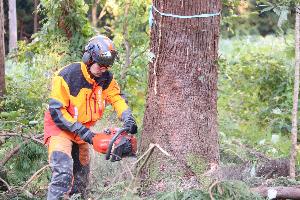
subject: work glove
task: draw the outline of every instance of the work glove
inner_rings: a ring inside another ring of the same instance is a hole
[[[93,138],[95,135],[95,133],[94,133],[89,129],[83,126],[82,127],[74,132],[78,135],[79,135],[80,138],[84,141],[90,144],[93,144]]]
[[[125,120],[124,119],[124,123],[123,127],[126,128],[128,128],[128,131],[127,132],[131,134],[136,134],[137,132],[138,126],[137,128],[136,122],[133,116],[132,115],[131,113],[130,116],[129,114]]]

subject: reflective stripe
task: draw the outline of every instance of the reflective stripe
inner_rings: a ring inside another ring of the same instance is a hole
[[[77,120],[78,118],[78,108],[76,107],[74,107],[74,119]]]
[[[101,87],[98,91],[98,101],[97,102],[99,106],[99,112],[101,116],[103,112],[103,111],[105,104],[104,106],[105,102],[103,99],[102,94],[102,89]]]
[[[87,128],[84,126],[79,122],[74,122],[74,123],[67,120],[66,119],[63,115],[60,109],[64,107],[63,106],[59,101],[52,99],[50,99],[49,108],[50,113],[51,117],[54,122],[60,129],[65,130],[76,133],[80,135],[84,134],[85,133]],[[59,106],[60,105],[62,106]]]

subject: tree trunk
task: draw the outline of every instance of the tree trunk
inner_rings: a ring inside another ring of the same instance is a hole
[[[3,1],[0,1],[0,96],[1,98],[4,94],[5,90],[5,50],[4,33],[5,33],[4,26],[4,16]]]
[[[39,4],[38,0],[34,0],[34,33],[37,33],[39,27],[39,23],[38,18],[39,18],[38,13],[38,4]]]
[[[293,106],[292,115],[292,123],[291,138],[292,148],[291,146],[290,161],[290,176],[291,178],[295,178],[295,162],[297,151],[296,146],[297,148],[297,116],[299,88],[299,74],[300,54],[300,7],[298,4],[296,7],[296,12],[295,33],[295,54],[296,58],[295,59],[295,65],[294,86]]]
[[[98,22],[97,17],[97,8],[99,1],[100,0],[95,0],[92,6],[92,12],[91,10],[92,20],[92,24],[95,28],[97,25],[97,20]]]
[[[208,167],[208,164],[216,165],[219,161],[219,150],[217,124],[217,66],[220,16],[186,19],[163,16],[153,9],[152,10],[154,20],[151,32],[151,51],[155,57],[149,67],[148,93],[144,118],[143,131],[141,137],[141,148],[144,152],[150,143],[156,143],[172,155],[172,159],[167,159],[160,153],[153,154],[152,160],[143,172],[141,179],[153,177],[152,185],[158,187],[163,190],[168,186],[167,179],[171,187],[178,179],[183,185],[187,179],[195,178],[195,174]],[[161,12],[185,16],[190,15],[197,15],[207,13],[218,13],[221,8],[220,0],[195,0],[183,1],[154,0],[153,5]]]
[[[127,71],[131,63],[131,46],[128,39],[128,13],[130,8],[131,0],[127,0],[125,3],[125,9],[124,16],[125,20],[123,26],[123,40],[125,48],[125,63],[123,68],[121,72],[121,78],[123,81],[126,77]]]
[[[9,0],[9,52],[17,48],[17,22],[16,5],[16,0]]]

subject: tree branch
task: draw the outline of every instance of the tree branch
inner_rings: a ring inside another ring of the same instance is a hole
[[[50,165],[48,164],[44,166],[33,174],[29,180],[28,178],[28,181],[23,185],[22,189],[24,190],[27,185],[33,181],[37,176],[38,175],[44,170],[48,168]]]
[[[106,1],[103,8],[102,9],[98,17],[98,21],[102,19],[102,18],[106,13],[106,9],[108,5],[108,2]],[[99,1],[98,0],[98,2],[99,2]]]
[[[30,139],[37,143],[44,145],[44,143],[40,140],[39,139],[43,137],[43,134],[35,135],[36,136],[28,135],[27,135],[15,133],[4,132],[0,131],[0,137],[5,137],[9,136],[9,137],[13,136],[22,137],[28,139]]]

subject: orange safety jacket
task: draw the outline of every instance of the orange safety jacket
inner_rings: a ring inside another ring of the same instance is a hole
[[[112,105],[118,116],[123,121],[131,112],[125,100],[122,96],[118,85],[111,72],[107,71],[105,72],[99,77],[92,79],[88,72],[87,67],[84,63],[73,63],[61,69],[56,75],[53,80],[49,104],[49,109],[45,112],[44,123],[44,143],[47,144],[50,137],[54,135],[60,135],[69,139],[77,143],[84,143],[77,134],[79,132],[95,124],[95,122],[101,118],[105,107],[105,103],[109,103]]]

